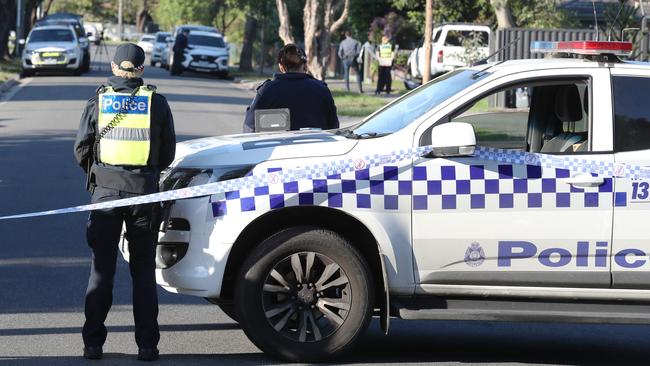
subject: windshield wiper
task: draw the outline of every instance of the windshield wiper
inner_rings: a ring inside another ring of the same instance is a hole
[[[355,133],[351,130],[339,130],[334,134],[343,136],[347,138],[356,139],[367,139],[380,137],[388,135],[389,133],[366,132],[365,133],[357,134]]]

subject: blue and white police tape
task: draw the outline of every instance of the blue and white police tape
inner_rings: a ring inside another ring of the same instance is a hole
[[[390,164],[411,159],[417,159],[432,151],[432,147],[426,146],[396,151],[385,154],[375,154],[356,159],[350,158],[302,167],[298,167],[207,184],[118,200],[45,211],[14,215],[0,217],[0,220],[16,219],[106,209],[130,206],[135,205],[201,197],[270,185],[288,183],[303,180],[308,180]],[[529,165],[539,166],[543,168],[552,168],[565,169],[574,172],[596,174],[602,177],[612,177],[634,179],[650,179],[650,167],[621,164],[608,161],[575,157],[568,155],[552,155],[536,153],[531,153],[495,148],[477,147],[474,154],[475,158],[494,161],[502,163]]]

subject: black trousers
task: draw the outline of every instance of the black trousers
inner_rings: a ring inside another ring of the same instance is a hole
[[[156,234],[152,227],[159,222],[153,204],[92,211],[87,224],[87,241],[92,250],[92,266],[85,299],[85,313],[86,319],[82,333],[85,346],[103,346],[107,336],[107,330],[104,323],[112,303],[112,293],[120,235],[123,223],[126,223],[126,233],[129,244],[129,266],[132,279],[133,301],[133,311],[135,326],[135,339],[139,348],[152,348],[157,346],[160,337],[157,319],[158,313],[158,302],[155,278],[155,256]],[[97,187],[92,196],[92,203],[108,201],[136,196],[135,194]]]
[[[392,79],[391,72],[392,66],[380,66],[378,70],[378,77],[377,84],[376,93],[381,93],[386,86],[386,92],[389,93],[391,92],[391,87]]]
[[[182,63],[184,59],[184,53],[182,52],[174,52],[173,59],[173,63],[171,66],[170,74],[173,75],[180,75],[182,72]]]

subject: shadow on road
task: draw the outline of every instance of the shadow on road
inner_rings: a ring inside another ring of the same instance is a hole
[[[166,354],[162,353],[160,359],[154,364],[159,365],[236,365],[276,365],[279,363],[271,359],[260,353],[246,353],[219,355],[203,354]],[[55,366],[62,365],[66,366],[71,365],[87,365],[91,363],[79,357],[26,357],[6,358],[0,357],[0,365],[13,365],[17,364],[30,366],[33,365],[51,365]],[[142,362],[136,360],[136,354],[109,353],[105,353],[103,359],[97,363],[103,365],[142,365]]]
[[[0,336],[21,336],[44,335],[78,334],[80,331],[80,327],[45,327],[43,328],[24,328],[0,329]],[[212,324],[163,324],[159,326],[161,332],[177,332],[200,331],[211,331],[234,330],[241,329],[237,323],[214,323]],[[136,327],[132,326],[107,326],[108,333],[134,333]]]

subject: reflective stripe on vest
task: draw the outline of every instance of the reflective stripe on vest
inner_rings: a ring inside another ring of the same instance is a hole
[[[382,58],[392,58],[392,45],[389,43],[384,43],[379,46],[379,56]]]
[[[99,160],[103,163],[113,165],[146,166],[149,158],[150,148],[151,102],[152,101],[153,91],[145,87],[140,87],[134,98],[119,121],[99,142]],[[100,131],[111,122],[114,118],[126,105],[130,98],[130,93],[118,93],[109,87],[104,92],[99,94],[99,115],[98,126]]]

